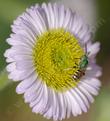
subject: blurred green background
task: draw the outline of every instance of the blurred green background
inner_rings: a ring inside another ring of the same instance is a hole
[[[7,72],[5,71],[6,61],[5,63],[5,59],[3,56],[5,49],[9,47],[6,42],[6,38],[8,38],[11,32],[11,30],[10,26],[15,18],[20,14],[28,7],[35,4],[36,3],[42,3],[44,0],[0,0],[0,121],[47,121],[42,116],[38,115],[32,113],[30,107],[29,109],[28,105],[23,102],[22,95],[17,95],[15,92],[16,83],[12,83],[10,79],[9,81],[7,77]],[[101,50],[97,57],[98,61],[98,63],[103,69],[103,74],[101,78],[102,83],[102,87],[99,96],[96,97],[96,100],[94,104],[92,104],[90,109],[87,113],[82,115],[75,118],[71,117],[68,121],[110,121],[110,71],[110,23],[110,14],[109,16],[110,10],[110,1],[108,0],[96,0],[97,8],[99,16],[97,19],[97,23],[96,28],[97,30],[95,36],[95,40],[101,42]],[[49,1],[45,0],[45,2]]]

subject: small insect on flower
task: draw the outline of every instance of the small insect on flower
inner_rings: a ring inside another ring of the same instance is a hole
[[[32,112],[41,114],[48,119],[52,118],[54,120],[60,120],[68,118],[72,115],[77,116],[88,110],[89,106],[94,100],[93,96],[97,95],[100,86],[100,82],[98,78],[101,74],[101,69],[96,63],[95,59],[96,55],[100,48],[100,44],[98,42],[94,43],[91,40],[91,32],[88,26],[84,22],[79,15],[75,12],[68,8],[67,9],[62,5],[53,4],[49,3],[47,4],[43,3],[41,6],[37,4],[28,9],[13,22],[15,23],[11,26],[12,28],[12,33],[7,40],[8,44],[10,44],[11,48],[7,50],[4,55],[8,64],[7,69],[9,73],[8,78],[14,81],[20,81],[15,91],[19,94],[24,94],[24,99],[26,103],[29,103],[29,105],[32,109]],[[82,45],[87,45],[86,50]],[[91,54],[87,54],[88,51]]]
[[[76,81],[85,75],[85,72],[88,65],[88,55],[90,53],[87,53],[87,46],[86,48],[86,52],[87,54],[86,54],[81,57],[79,65],[76,66],[79,66],[79,70],[72,76],[75,81],[76,79]],[[78,58],[77,57],[77,59],[78,59]]]
[[[88,63],[88,59],[87,55],[85,55],[81,57],[81,62],[80,60],[79,68],[83,70],[84,69],[87,67]]]

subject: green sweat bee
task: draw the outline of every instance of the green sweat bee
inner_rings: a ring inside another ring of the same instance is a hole
[[[79,70],[72,76],[75,81],[76,79],[76,82],[78,78],[79,79],[83,76],[85,75],[85,71],[88,64],[88,59],[87,55],[83,55],[85,56],[82,56],[80,62],[78,66],[79,66]]]
[[[87,55],[83,55],[85,56],[82,56],[79,66],[80,69],[82,70],[86,68],[88,64],[88,59]]]
[[[81,78],[81,77],[85,75],[85,73],[88,63],[88,56],[89,52],[86,56],[86,54],[81,57],[79,65],[77,65],[79,68],[79,70],[72,76],[75,81],[76,79],[76,81]]]

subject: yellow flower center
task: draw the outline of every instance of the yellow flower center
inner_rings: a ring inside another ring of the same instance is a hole
[[[77,39],[70,33],[62,29],[54,29],[46,32],[37,38],[36,43],[33,49],[33,56],[34,66],[38,75],[47,86],[55,90],[56,91],[64,91],[68,89],[72,88],[76,86],[79,80],[79,79],[76,80],[72,77],[78,72],[79,68],[79,65],[81,58],[84,54],[84,50],[81,47]]]

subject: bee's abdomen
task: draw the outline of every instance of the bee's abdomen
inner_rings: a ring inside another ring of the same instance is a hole
[[[75,81],[79,80],[81,77],[85,75],[85,71],[83,70],[78,70],[72,77]]]

